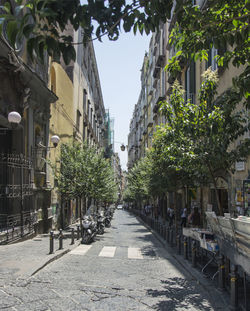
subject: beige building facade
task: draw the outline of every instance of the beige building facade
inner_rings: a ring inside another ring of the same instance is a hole
[[[144,156],[146,149],[152,147],[152,135],[158,125],[165,124],[166,120],[159,110],[160,102],[167,99],[171,93],[171,88],[175,78],[168,73],[164,69],[167,64],[169,59],[175,55],[177,51],[169,45],[168,37],[174,24],[174,19],[172,15],[171,20],[165,24],[162,24],[158,32],[153,34],[150,43],[148,53],[145,55],[141,72],[141,92],[130,123],[130,131],[128,137],[128,168],[130,169],[139,158]],[[225,213],[236,214],[243,214],[247,207],[250,208],[249,190],[250,180],[250,155],[245,162],[241,162],[235,163],[235,173],[222,172],[216,176],[220,202]],[[218,68],[215,57],[219,52],[213,47],[209,52],[209,58],[208,62],[193,62],[189,65],[181,63],[182,72],[177,78],[185,90],[185,100],[189,99],[194,103],[198,102],[198,91],[202,82],[202,74],[209,66],[213,70],[218,70],[219,78],[218,95],[222,94],[225,90],[232,86],[232,77],[239,75],[243,68],[236,68],[230,65],[228,69]],[[177,204],[180,211],[186,204],[190,208],[196,206],[200,207],[200,211],[203,215],[208,209],[218,212],[214,188],[212,184],[202,188],[190,189],[186,187],[177,191],[177,202],[172,193],[166,193],[166,198],[164,203],[160,208],[165,209],[172,204]],[[235,142],[233,147],[240,143],[240,139]],[[249,131],[244,137],[249,139]],[[201,7],[204,1],[199,1]]]

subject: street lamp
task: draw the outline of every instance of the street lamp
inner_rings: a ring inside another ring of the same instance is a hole
[[[14,124],[19,124],[21,121],[21,116],[18,112],[14,111],[12,113],[11,111],[8,115],[8,119],[9,123]]]
[[[55,135],[54,134],[51,138],[51,141],[54,147],[55,148],[56,148],[60,140],[59,136]]]
[[[0,131],[5,131],[12,130],[17,127],[19,123],[20,123],[22,118],[21,119],[21,115],[18,112],[14,111],[13,111],[8,114],[8,122],[10,123],[11,127],[12,128],[6,127],[0,127]]]
[[[113,142],[116,143],[120,144],[120,147],[121,151],[125,151],[126,147],[124,144],[125,143],[118,142],[117,141]]]

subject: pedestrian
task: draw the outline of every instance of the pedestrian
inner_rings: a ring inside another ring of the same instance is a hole
[[[187,208],[186,207],[182,210],[181,217],[181,227],[186,227],[187,217]]]
[[[188,222],[192,224],[192,227],[199,227],[200,225],[200,214],[198,208],[199,207],[194,207],[192,212],[188,217]]]
[[[169,220],[169,227],[172,227],[174,218],[174,210],[172,205],[171,207],[169,207],[167,211]]]

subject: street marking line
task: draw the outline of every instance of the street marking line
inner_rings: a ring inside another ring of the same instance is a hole
[[[103,247],[103,248],[99,254],[100,257],[114,257],[115,251],[116,251],[116,247]]]
[[[129,247],[128,250],[128,258],[131,259],[143,259],[143,255],[142,254],[140,248],[135,248]]]
[[[93,245],[79,245],[79,246],[71,251],[70,254],[77,255],[85,255],[92,246]]]

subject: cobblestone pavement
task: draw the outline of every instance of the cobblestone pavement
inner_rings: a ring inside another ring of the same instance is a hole
[[[27,273],[21,277],[10,280],[0,286],[0,310],[25,311],[33,310],[42,311],[54,311],[61,310],[70,311],[87,310],[100,311],[111,310],[117,311],[122,310],[126,311],[139,310],[227,310],[225,303],[221,300],[218,292],[214,291],[213,295],[210,294],[211,290],[199,284],[196,279],[183,268],[173,256],[170,250],[162,245],[148,229],[138,222],[136,218],[125,211],[118,210],[115,215],[111,228],[107,229],[104,235],[97,237],[96,241],[89,246],[83,245],[77,246],[64,256],[48,265],[34,275],[28,277]]]
[[[34,238],[21,242],[13,244],[0,246],[0,289],[8,284],[18,279],[26,278],[30,276],[35,273],[43,267],[54,260],[59,258],[71,250],[79,245],[80,241],[75,240],[75,244],[71,245],[70,231],[64,231],[63,249],[59,250],[59,242],[57,238],[55,238],[54,243],[54,250],[53,254],[49,254],[50,248],[49,249],[50,241],[48,233],[43,235],[38,235]],[[55,237],[58,237],[58,232],[55,232]]]

